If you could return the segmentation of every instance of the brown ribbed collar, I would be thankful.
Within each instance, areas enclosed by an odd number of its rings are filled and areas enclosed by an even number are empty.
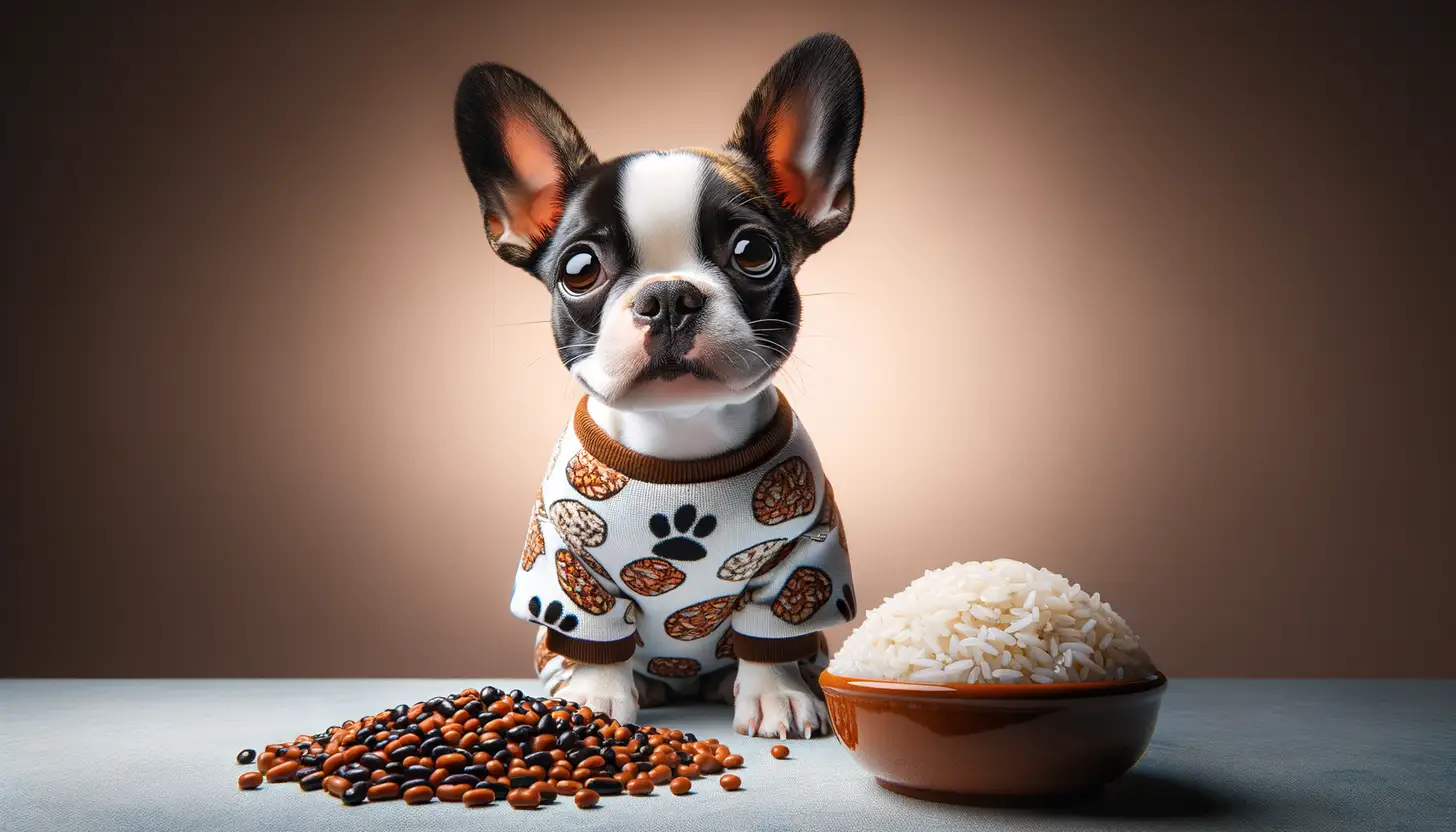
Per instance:
[[[793,412],[782,390],[777,390],[778,406],[771,421],[742,447],[716,456],[694,460],[665,460],[632,451],[608,436],[588,413],[588,397],[582,396],[575,413],[574,430],[583,448],[602,463],[631,479],[660,484],[685,484],[721,480],[752,470],[781,449],[787,442],[792,431]]]

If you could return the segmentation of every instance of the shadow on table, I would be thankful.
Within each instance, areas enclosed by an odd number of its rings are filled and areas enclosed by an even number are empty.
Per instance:
[[[1163,775],[1131,772],[1098,793],[1087,796],[1066,798],[1006,799],[977,804],[982,806],[1021,809],[1028,812],[1065,816],[1104,817],[1117,818],[1210,819],[1248,812],[1249,807],[1233,797],[1187,781]]]

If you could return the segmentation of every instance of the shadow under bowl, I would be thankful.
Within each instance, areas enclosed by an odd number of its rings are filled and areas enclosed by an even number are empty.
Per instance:
[[[1093,793],[1124,774],[1137,762],[1151,741],[1167,679],[1161,673],[1128,681],[1042,684],[940,684],[847,678],[824,671],[819,678],[835,733],[852,757],[886,789],[918,799],[959,803],[993,803],[1027,798],[1072,797]]]

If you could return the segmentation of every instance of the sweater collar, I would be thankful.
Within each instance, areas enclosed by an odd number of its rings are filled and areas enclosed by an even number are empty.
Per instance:
[[[588,413],[588,396],[583,396],[577,406],[573,422],[575,432],[583,448],[602,463],[631,479],[660,484],[688,484],[726,479],[754,469],[777,453],[789,440],[793,425],[793,412],[782,390],[777,390],[778,406],[770,422],[741,447],[712,457],[692,460],[666,460],[632,451],[611,438]]]

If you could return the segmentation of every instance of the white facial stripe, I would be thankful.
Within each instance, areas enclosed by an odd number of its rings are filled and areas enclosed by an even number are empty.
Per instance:
[[[628,234],[638,255],[638,268],[643,275],[692,271],[700,259],[698,240],[698,222],[704,179],[708,169],[708,160],[696,154],[672,153],[647,155],[630,160],[623,170],[620,186],[622,211],[625,218]]]

